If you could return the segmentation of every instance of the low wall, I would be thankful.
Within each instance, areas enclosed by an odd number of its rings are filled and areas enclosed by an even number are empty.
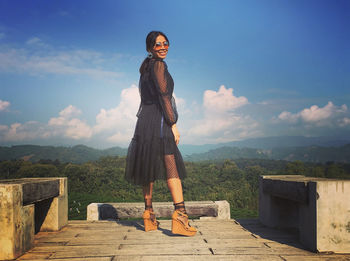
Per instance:
[[[144,210],[144,203],[92,203],[88,205],[87,210],[87,220],[105,220],[109,219],[132,218],[141,218]],[[230,204],[225,200],[223,201],[191,201],[185,202],[186,206],[186,212],[191,216],[200,216],[201,219],[230,219]],[[157,217],[171,217],[174,210],[173,202],[153,202],[153,208]]]

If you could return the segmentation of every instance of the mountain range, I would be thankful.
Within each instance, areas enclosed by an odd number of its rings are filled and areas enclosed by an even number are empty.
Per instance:
[[[345,145],[350,143],[350,138],[346,139],[346,138],[329,137],[325,136],[321,137],[315,137],[293,136],[275,136],[273,137],[255,138],[247,139],[239,141],[235,141],[224,143],[215,144],[195,145],[179,145],[179,148],[183,155],[190,155],[194,153],[203,153],[215,149],[222,147],[252,148],[257,149],[269,150],[277,148],[288,147],[305,147],[310,146],[333,147],[337,147]]]
[[[314,162],[325,162],[329,161],[350,162],[350,139],[340,139],[332,137],[314,137],[292,136],[277,137],[257,138],[218,144],[194,145],[180,145],[179,148],[182,153],[185,160],[190,161],[230,159],[244,158],[277,159],[289,160],[291,161],[298,160]],[[127,148],[116,147],[100,150],[82,145],[78,145],[71,147],[63,147],[28,145],[18,145],[10,147],[0,147],[0,160],[22,159],[36,162],[42,159],[65,162],[80,163],[97,160],[101,157],[106,156],[125,156],[127,153]]]

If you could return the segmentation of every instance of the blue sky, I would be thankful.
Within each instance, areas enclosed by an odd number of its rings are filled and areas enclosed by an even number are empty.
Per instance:
[[[223,142],[258,137],[289,135],[350,137],[350,73],[350,57],[348,45],[350,41],[350,1],[328,0],[303,1],[299,0],[233,1],[106,1],[63,1],[35,1],[1,0],[0,5],[0,145],[32,144],[51,145],[65,145],[84,144],[100,148],[116,146],[127,146],[133,134],[139,101],[137,88],[139,75],[138,69],[145,56],[145,37],[150,30],[162,30],[170,39],[170,47],[166,62],[175,82],[175,94],[180,116],[178,124],[182,144],[199,144]]]

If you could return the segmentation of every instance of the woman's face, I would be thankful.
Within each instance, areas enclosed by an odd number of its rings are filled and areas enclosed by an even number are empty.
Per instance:
[[[168,50],[169,44],[165,38],[164,36],[160,35],[156,38],[155,44],[153,47],[152,51],[151,51],[153,55],[155,58],[159,58],[163,59],[166,57]]]

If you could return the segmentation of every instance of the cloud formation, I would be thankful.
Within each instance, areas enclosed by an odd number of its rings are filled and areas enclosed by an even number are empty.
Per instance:
[[[39,138],[43,139],[51,137],[45,125],[35,121],[29,121],[23,124],[19,123],[14,123],[9,126],[5,125],[0,125],[0,140],[4,142],[11,142],[15,143],[34,140]]]
[[[0,72],[6,72],[27,73],[33,75],[58,74],[59,75],[82,75],[90,77],[115,79],[120,77],[122,73],[115,72],[111,67],[111,70],[104,69],[110,67],[111,61],[115,61],[118,57],[117,55],[107,55],[94,51],[77,49],[75,50],[58,50],[58,48],[53,48],[37,37],[31,37],[26,42],[26,48],[10,48],[6,46],[1,46],[0,53]]]
[[[82,111],[71,105],[69,105],[59,113],[59,117],[52,117],[48,123],[42,123],[35,121],[30,121],[23,123],[14,123],[9,126],[5,125],[0,125],[0,141],[5,142],[17,143],[20,142],[29,142],[33,140],[63,139],[62,138],[73,140],[88,140],[92,135],[92,129],[85,122],[78,118]]]
[[[218,91],[218,92],[211,90],[207,90],[204,92],[203,99],[203,105],[204,109],[208,112],[225,112],[232,111],[237,108],[245,105],[249,102],[247,98],[243,96],[239,97],[234,96],[233,94],[233,90],[232,88],[226,89],[224,85],[221,85]]]
[[[10,102],[6,101],[0,100],[0,111],[4,111],[8,109],[10,105]]]
[[[301,121],[308,124],[325,125],[334,124],[334,120],[338,121],[339,117],[344,116],[348,109],[345,104],[339,107],[335,105],[330,101],[323,107],[319,107],[316,105],[311,106],[310,108],[306,108],[297,113],[292,113],[287,111],[283,111],[283,112],[279,114],[278,119],[290,123],[296,123]],[[345,120],[343,123],[347,121]]]
[[[138,87],[135,85],[133,85],[129,88],[123,89],[121,93],[121,98],[120,102],[117,107],[113,108],[107,110],[102,108],[99,113],[96,117],[96,124],[93,128],[95,134],[104,133],[108,135],[107,140],[114,143],[121,143],[125,144],[130,141],[133,133],[133,129],[135,125],[136,119],[136,115],[140,102]]]
[[[33,121],[22,123],[14,123],[9,126],[5,125],[0,125],[0,139],[4,142],[15,142],[35,140],[46,139],[65,139],[78,142],[82,141],[86,142],[94,139],[110,146],[119,145],[127,145],[130,141],[132,137],[135,124],[137,119],[136,115],[140,101],[138,88],[135,84],[129,88],[123,89],[121,93],[121,99],[119,103],[115,108],[107,109],[102,108],[96,116],[96,123],[92,126],[88,125],[85,121],[81,119],[82,111],[77,107],[70,105],[60,111],[58,117],[52,117],[46,124]],[[7,103],[3,102],[1,106],[5,108]]]
[[[203,96],[203,107],[202,105],[203,115],[201,118],[199,114],[194,115],[196,120],[193,121],[187,132],[185,132],[185,142],[189,143],[190,141],[201,144],[206,143],[212,143],[230,141],[248,137],[257,134],[257,129],[258,123],[249,116],[247,115],[242,115],[236,112],[236,109],[248,104],[248,99],[243,96],[238,97],[234,96],[232,88],[226,89],[224,85],[221,85],[218,91],[206,90]]]
[[[40,38],[36,37],[32,37],[30,38],[26,41],[27,46],[28,45],[36,45],[42,47],[49,47],[48,45],[43,42]]]
[[[76,140],[85,139],[92,137],[92,131],[91,127],[77,117],[81,114],[81,110],[71,105],[67,107],[59,113],[59,117],[55,118],[51,118],[48,123],[48,126],[54,127],[51,133],[55,136],[59,135]]]
[[[296,113],[285,111],[281,112],[272,122],[263,117],[259,118],[265,104],[254,105],[249,103],[247,98],[243,96],[235,96],[232,88],[221,86],[217,91],[207,90],[203,93],[203,99],[202,104],[193,103],[189,105],[183,98],[176,97],[177,104],[180,114],[180,120],[178,124],[180,131],[182,144],[198,144],[226,142],[254,137],[281,135],[315,135],[320,136],[332,134],[343,134],[350,130],[350,115],[346,105],[336,106],[330,101],[323,108],[316,105],[305,108]],[[83,112],[73,104],[62,109],[57,116],[53,117],[46,123],[42,123],[35,121],[30,121],[23,123],[16,122],[9,125],[0,125],[0,139],[2,143],[13,144],[18,144],[31,141],[62,142],[66,144],[79,143],[89,144],[95,146],[111,147],[116,145],[127,146],[132,137],[137,119],[136,115],[140,101],[139,92],[136,84],[122,90],[119,103],[115,107],[109,108],[101,108],[95,117],[95,123],[90,125],[84,120]],[[5,110],[10,106],[10,102],[0,100],[0,110]]]

